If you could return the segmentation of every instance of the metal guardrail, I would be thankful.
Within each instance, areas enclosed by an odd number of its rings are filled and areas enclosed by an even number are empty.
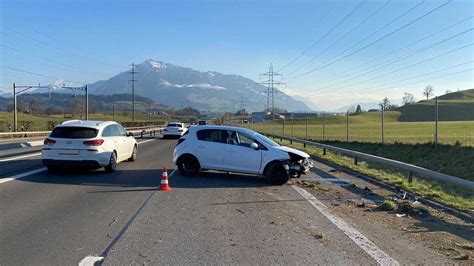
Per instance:
[[[262,133],[263,134],[274,138],[278,138],[281,140],[286,140],[290,141],[290,143],[294,142],[304,144],[305,148],[307,146],[305,145],[317,147],[323,149],[323,154],[325,154],[327,150],[333,151],[342,154],[354,157],[354,162],[356,165],[359,159],[380,163],[392,166],[396,168],[401,169],[408,171],[408,178],[411,183],[414,173],[431,178],[453,184],[472,190],[474,190],[474,182],[468,180],[453,176],[441,173],[411,164],[405,163],[398,161],[377,156],[355,151],[350,150],[329,145],[305,140],[296,138],[279,135],[278,134]]]
[[[29,132],[0,132],[0,139],[3,138],[17,138],[19,139],[27,137],[46,136],[47,136],[52,132],[50,131],[31,131]],[[124,128],[129,132],[136,133],[140,133],[143,138],[143,132],[142,134],[143,130],[145,134],[153,131],[157,132],[156,131],[162,132],[160,131],[164,128],[163,127],[153,126],[147,126],[143,127],[134,127]]]

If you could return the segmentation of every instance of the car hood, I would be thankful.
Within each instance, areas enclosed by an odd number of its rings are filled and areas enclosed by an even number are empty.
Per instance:
[[[310,157],[309,154],[306,153],[296,149],[285,146],[278,146],[273,148],[278,149],[287,152],[293,153],[304,158],[308,158]]]

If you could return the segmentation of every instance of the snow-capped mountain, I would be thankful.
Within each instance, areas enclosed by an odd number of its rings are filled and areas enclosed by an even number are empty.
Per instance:
[[[136,94],[148,97],[159,103],[175,107],[191,106],[197,109],[215,111],[230,111],[240,109],[241,98],[247,111],[262,111],[267,102],[266,87],[256,84],[253,80],[240,76],[223,74],[213,71],[203,72],[154,60],[148,60],[136,66],[136,77],[135,90]],[[131,93],[131,76],[129,72],[125,71],[107,80],[97,82],[90,85],[90,92],[94,94],[102,94]],[[275,96],[275,106],[287,109],[289,111],[300,110],[311,110],[306,104],[287,95],[280,91]]]

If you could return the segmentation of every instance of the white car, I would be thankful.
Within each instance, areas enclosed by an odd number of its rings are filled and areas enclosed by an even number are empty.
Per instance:
[[[247,173],[261,175],[265,176],[270,183],[281,185],[285,183],[292,177],[298,177],[308,171],[311,166],[308,160],[309,156],[307,153],[288,147],[282,146],[268,138],[254,131],[243,128],[223,126],[205,126],[190,127],[188,133],[179,139],[173,153],[173,161],[177,166],[180,173],[185,176],[191,176],[196,174],[202,170],[215,170],[229,172]]]
[[[94,169],[105,167],[106,171],[111,172],[115,171],[117,163],[127,160],[131,161],[135,161],[137,157],[137,142],[133,136],[127,133],[125,129],[118,123],[111,121],[104,122],[100,121],[74,120],[63,122],[63,123],[55,127],[49,136],[44,141],[44,145],[42,151],[42,162],[49,170],[53,171],[62,168],[77,166],[81,168]]]
[[[184,123],[176,122],[172,122],[167,124],[163,131],[163,138],[172,137],[180,137],[184,135],[187,131],[188,129],[186,128]]]

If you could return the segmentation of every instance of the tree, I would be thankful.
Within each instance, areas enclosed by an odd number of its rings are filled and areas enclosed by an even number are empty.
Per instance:
[[[360,105],[358,103],[355,113],[358,114],[363,112],[363,111]]]
[[[432,95],[433,97],[433,93],[434,89],[432,85],[427,85],[429,86],[426,86],[423,92],[423,94],[426,98],[428,100]]]
[[[84,112],[85,106],[84,101],[80,99],[76,99],[73,103],[71,107],[71,115],[74,116],[74,114],[80,114],[80,118],[81,120]]]
[[[387,97],[386,97],[382,100],[381,104],[380,102],[379,104],[384,111],[387,110],[388,106],[392,104],[391,103]]]
[[[406,92],[405,92],[403,97],[402,100],[402,105],[404,105],[404,106],[409,104],[413,104],[415,101],[413,94]]]
[[[34,98],[32,98],[29,103],[29,111],[31,115],[36,114],[40,111],[40,107]]]

